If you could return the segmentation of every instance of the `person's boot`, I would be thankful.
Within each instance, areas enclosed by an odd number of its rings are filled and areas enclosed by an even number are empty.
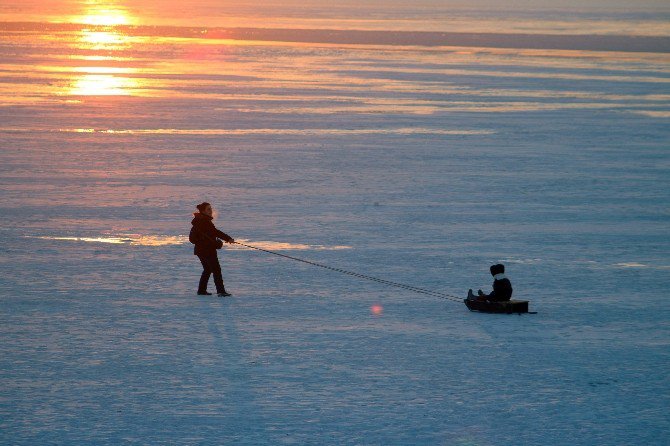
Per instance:
[[[220,297],[228,297],[233,295],[229,293],[224,289],[220,292],[218,292],[217,296]]]
[[[212,293],[205,291],[199,291],[198,290],[197,295],[212,295]]]

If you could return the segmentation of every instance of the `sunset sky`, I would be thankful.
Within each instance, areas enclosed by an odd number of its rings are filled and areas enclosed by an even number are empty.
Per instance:
[[[668,13],[670,9],[667,2],[660,0],[646,0],[633,3],[622,0],[596,0],[574,1],[525,0],[511,1],[476,0],[466,1],[448,0],[444,1],[422,0],[411,2],[388,0],[371,0],[363,2],[346,0],[335,3],[318,0],[294,1],[222,1],[200,0],[186,3],[154,0],[115,0],[111,1],[81,0],[48,1],[33,0],[22,2],[4,2],[0,7],[0,19],[14,21],[27,20],[70,21],[83,21],[92,8],[102,13],[106,8],[111,16],[122,9],[134,17],[124,19],[144,24],[152,22],[198,25],[212,24],[212,20],[234,17],[252,20],[262,17],[273,20],[269,23],[279,23],[277,19],[309,19],[314,20],[337,17],[350,20],[375,19],[393,17],[397,19],[410,18],[422,12],[439,16],[448,15],[450,11],[457,16],[465,11],[488,10],[493,15],[502,16],[532,14],[542,11],[555,13],[553,18],[558,19],[570,11],[591,12],[598,21],[614,14],[629,12],[657,12]],[[115,20],[111,17],[105,22],[112,25]],[[94,23],[101,24],[102,19],[94,19]],[[244,22],[236,26],[247,26]]]

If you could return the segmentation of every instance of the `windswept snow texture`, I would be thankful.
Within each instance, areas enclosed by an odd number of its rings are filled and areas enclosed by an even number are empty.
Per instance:
[[[59,32],[59,36],[6,31],[0,49],[0,443],[10,445],[230,444],[435,445],[667,445],[670,441],[670,304],[670,58],[668,54],[233,42]],[[209,200],[217,210],[216,226],[246,243],[388,280],[464,296],[469,288],[490,290],[489,264],[504,262],[517,299],[529,299],[536,316],[470,314],[462,303],[411,293],[252,250],[226,246],[220,253],[230,299],[194,295],[201,267],[187,239],[194,204]]]

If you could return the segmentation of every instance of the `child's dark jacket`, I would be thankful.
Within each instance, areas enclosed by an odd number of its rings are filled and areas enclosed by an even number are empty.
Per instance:
[[[494,275],[493,290],[488,296],[484,296],[487,300],[494,301],[507,301],[511,299],[512,293],[513,291],[510,280],[502,273]]]

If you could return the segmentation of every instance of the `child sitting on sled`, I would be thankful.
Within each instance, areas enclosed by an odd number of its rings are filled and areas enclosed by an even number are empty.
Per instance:
[[[490,272],[494,279],[493,286],[493,291],[488,295],[483,293],[481,289],[478,292],[478,296],[474,296],[472,289],[469,289],[468,294],[468,299],[482,301],[493,301],[497,302],[504,301],[510,301],[513,291],[510,280],[504,275],[505,269],[504,264],[497,264],[490,267]]]

